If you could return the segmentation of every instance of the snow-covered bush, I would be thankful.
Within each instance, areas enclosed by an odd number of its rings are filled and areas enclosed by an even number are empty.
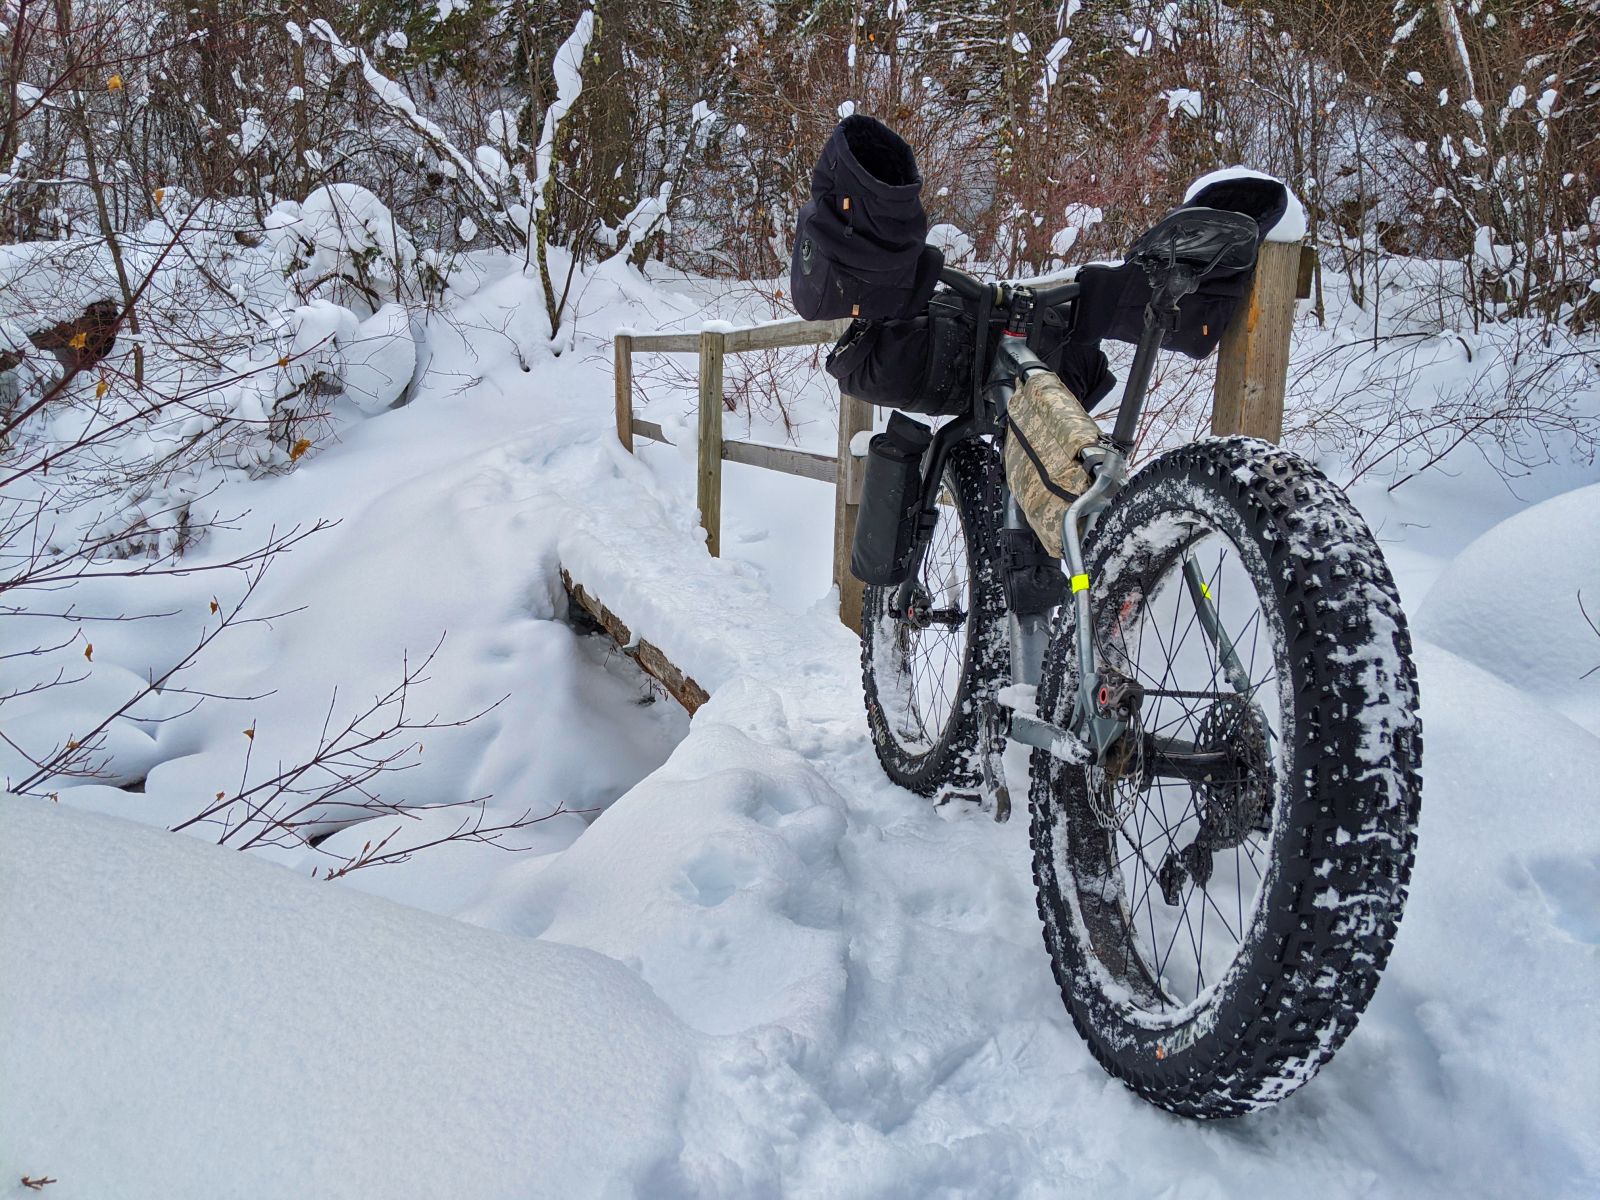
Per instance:
[[[274,247],[275,263],[299,294],[308,298],[324,296],[364,307],[367,315],[407,293],[417,261],[417,251],[409,236],[400,229],[393,214],[367,189],[351,182],[318,187],[301,203],[286,201],[276,204],[263,222]]]
[[[419,302],[421,258],[411,237],[372,193],[356,185],[329,183],[300,201],[277,204],[259,221],[240,203],[197,200],[180,186],[159,189],[157,216],[115,237],[20,243],[0,249],[0,476],[19,503],[44,498],[51,534],[43,543],[61,554],[92,545],[92,556],[168,558],[201,540],[216,514],[194,508],[234,471],[255,475],[287,470],[335,436],[338,420],[391,407],[412,383],[419,357],[412,309]],[[110,313],[110,329],[95,332],[83,324],[89,309]],[[135,297],[127,313],[117,297]]]

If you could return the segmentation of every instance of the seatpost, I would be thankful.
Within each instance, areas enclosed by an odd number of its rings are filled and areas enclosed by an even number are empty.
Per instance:
[[[1111,439],[1124,454],[1131,453],[1137,436],[1139,421],[1157,355],[1167,334],[1177,328],[1179,319],[1178,299],[1196,289],[1197,281],[1186,272],[1174,271],[1155,284],[1152,296],[1145,308],[1145,325],[1138,342]]]

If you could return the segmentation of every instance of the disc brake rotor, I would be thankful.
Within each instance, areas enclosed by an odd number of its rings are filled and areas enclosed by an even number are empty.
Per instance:
[[[1201,833],[1197,840],[1209,850],[1231,849],[1241,845],[1248,835],[1262,827],[1273,789],[1268,731],[1258,710],[1241,697],[1221,697],[1212,703],[1200,721],[1196,738],[1197,752],[1225,752],[1232,758],[1232,770],[1195,785],[1201,817]]]
[[[1221,696],[1212,702],[1198,724],[1194,748],[1201,753],[1226,753],[1231,766],[1207,779],[1192,783],[1201,826],[1189,846],[1169,849],[1156,876],[1166,904],[1179,907],[1185,883],[1204,889],[1212,873],[1214,852],[1240,847],[1252,833],[1267,833],[1270,823],[1270,803],[1274,788],[1271,758],[1270,732],[1257,708],[1239,696]]]

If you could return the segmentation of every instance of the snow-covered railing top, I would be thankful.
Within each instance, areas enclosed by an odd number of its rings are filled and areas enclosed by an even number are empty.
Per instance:
[[[725,321],[707,321],[699,331],[639,333],[627,327],[619,328],[614,336],[629,339],[633,350],[639,352],[698,352],[702,333],[722,333],[724,351],[731,353],[746,351],[821,344],[838,339],[849,321],[810,321],[787,319],[740,327]]]

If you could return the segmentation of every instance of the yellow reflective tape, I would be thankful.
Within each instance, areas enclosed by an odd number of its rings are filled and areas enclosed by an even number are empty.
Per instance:
[[[1084,573],[1076,574],[1071,577],[1071,589],[1074,594],[1079,592],[1088,590],[1090,586],[1090,580],[1088,574]]]
[[[1200,584],[1200,589],[1203,597],[1210,601],[1211,598],[1211,592],[1208,585],[1203,580]]]

